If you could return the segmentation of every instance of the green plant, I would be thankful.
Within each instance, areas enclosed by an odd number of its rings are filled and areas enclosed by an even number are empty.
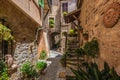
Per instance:
[[[74,76],[69,76],[69,75],[66,77],[70,79],[68,80],[120,80],[120,76],[118,76],[118,75],[114,69],[115,68],[111,68],[111,70],[109,66],[105,61],[104,64],[104,69],[103,70],[99,70],[98,67],[99,66],[95,63],[90,62],[92,63],[87,63],[86,69],[84,69],[80,67],[79,68],[78,70],[72,69],[71,67],[72,72],[76,75]]]
[[[42,61],[38,61],[36,64],[36,69],[39,71],[45,69],[47,67],[47,63]]]
[[[67,32],[62,32],[63,37],[64,36],[67,36]]]
[[[69,32],[69,34],[74,34],[75,32],[75,30],[74,29],[70,29]]]
[[[9,41],[14,40],[14,38],[11,33],[11,30],[2,24],[0,22],[0,42],[3,40]]]
[[[40,55],[40,59],[45,59],[47,55],[45,51],[43,51],[45,50],[41,51]]]
[[[23,64],[20,70],[23,74],[25,76],[30,77],[38,75],[36,73],[36,69],[35,71],[33,64],[32,66],[30,62],[27,62],[23,63]]]
[[[82,56],[86,55],[86,53],[84,49],[82,48],[77,49],[75,50],[76,54],[80,57],[84,57]]]
[[[52,28],[54,27],[54,24],[51,24],[49,25],[51,29]]]
[[[49,23],[51,24],[54,24],[54,19],[49,19]]]
[[[7,71],[5,71],[1,74],[0,79],[1,80],[9,80],[9,77]]]
[[[93,39],[91,41],[86,43],[84,47],[84,50],[88,56],[90,56],[94,58],[98,56],[99,49],[98,45],[98,41]]]
[[[69,13],[67,12],[63,12],[63,15],[67,15]]]
[[[0,75],[3,73],[5,68],[7,67],[4,61],[1,59],[0,62]]]
[[[54,26],[54,19],[52,18],[50,19],[49,20],[49,25],[52,29]]]

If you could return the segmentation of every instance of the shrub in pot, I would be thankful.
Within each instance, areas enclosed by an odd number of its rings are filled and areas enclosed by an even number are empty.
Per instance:
[[[40,56],[41,61],[42,60],[46,59],[47,55],[47,54],[44,50],[42,52],[41,50]]]
[[[45,69],[47,67],[47,63],[42,61],[38,61],[37,63],[36,61],[36,68],[38,72],[42,73]]]
[[[29,62],[25,62],[25,64],[24,62],[20,70],[22,73],[22,77],[25,78],[33,78],[37,75],[36,70],[35,70],[33,65]]]

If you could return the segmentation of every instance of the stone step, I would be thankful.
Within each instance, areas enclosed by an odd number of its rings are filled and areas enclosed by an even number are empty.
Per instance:
[[[68,37],[78,37],[78,34],[68,34]]]
[[[67,64],[66,67],[70,69],[71,68],[77,70],[78,69],[78,65],[73,65]]]
[[[77,61],[84,61],[84,59],[82,58],[76,59],[78,58],[68,58],[65,60],[70,61],[74,61],[72,62]]]
[[[79,44],[79,41],[71,41],[66,44],[68,45],[75,45]]]
[[[66,65],[69,65],[67,64],[77,66],[77,61],[72,62],[74,61],[66,61]]]

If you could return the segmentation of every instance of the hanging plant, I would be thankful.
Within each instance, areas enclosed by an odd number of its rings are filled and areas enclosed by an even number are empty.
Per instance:
[[[54,24],[54,20],[53,19],[49,19],[49,23],[52,24]]]
[[[51,29],[52,28],[54,27],[54,24],[51,24],[49,25]]]
[[[75,32],[75,30],[74,29],[70,29],[69,32],[69,34],[74,34]]]
[[[0,42],[3,40],[7,41],[14,40],[14,38],[11,33],[11,30],[2,24],[0,22]]]
[[[64,16],[68,14],[69,13],[65,11],[64,13],[63,11],[63,14]]]
[[[49,19],[49,27],[52,28],[54,27],[54,19]]]

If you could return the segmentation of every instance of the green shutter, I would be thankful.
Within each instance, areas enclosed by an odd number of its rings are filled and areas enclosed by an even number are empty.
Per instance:
[[[39,6],[42,6],[40,7],[44,8],[44,0],[38,0]]]

